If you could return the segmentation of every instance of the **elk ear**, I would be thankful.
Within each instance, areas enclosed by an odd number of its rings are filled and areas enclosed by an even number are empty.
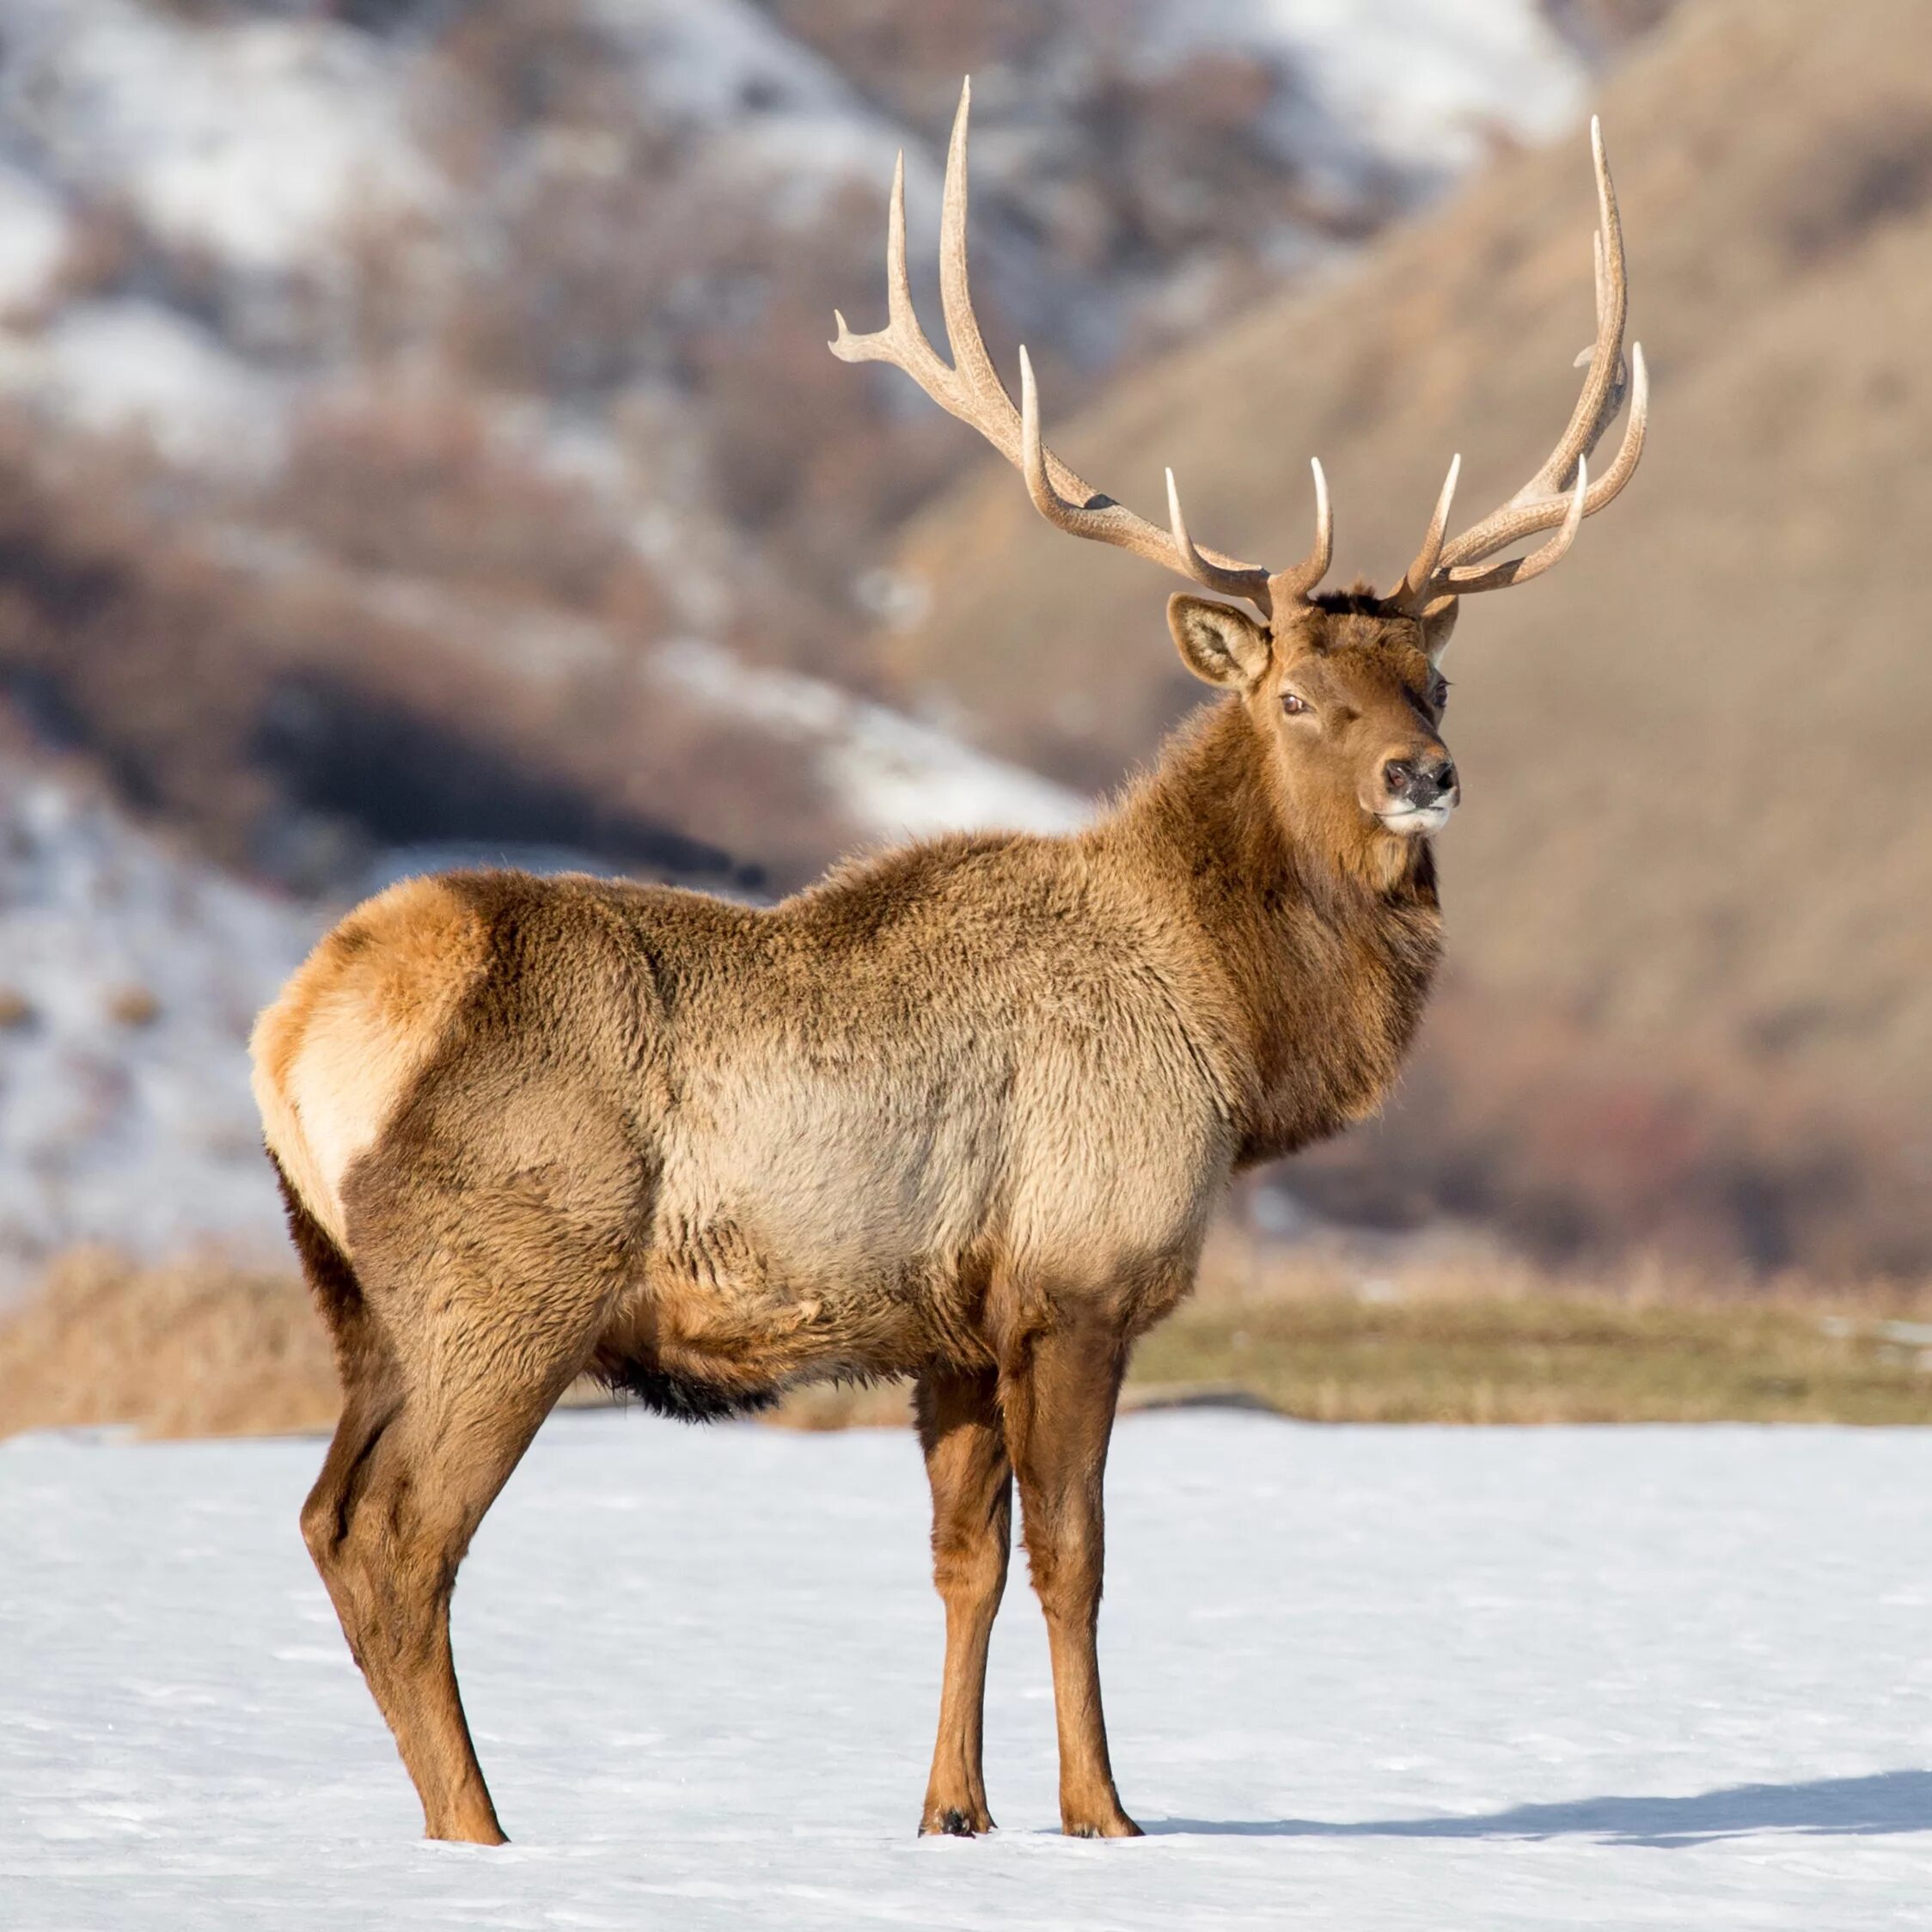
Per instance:
[[[1171,596],[1166,607],[1170,629],[1183,662],[1196,676],[1211,684],[1224,687],[1248,687],[1265,674],[1272,654],[1268,634],[1255,620],[1236,607],[1184,593]]]
[[[1451,596],[1431,605],[1424,613],[1421,621],[1425,651],[1432,664],[1439,662],[1450,640],[1457,622],[1459,608],[1459,599]]]

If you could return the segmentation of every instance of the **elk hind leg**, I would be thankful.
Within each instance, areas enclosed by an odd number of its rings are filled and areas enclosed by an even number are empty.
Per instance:
[[[990,1635],[1006,1583],[1010,1549],[1012,1474],[999,1408],[997,1379],[990,1371],[984,1373],[934,1373],[921,1378],[916,1391],[919,1428],[932,1490],[934,1580],[945,1610],[946,1646],[938,1729],[920,1828],[922,1832],[969,1836],[994,1828],[985,1794],[982,1763],[983,1702]]]
[[[412,1297],[419,1321],[433,1299],[438,1311],[428,1330],[413,1333],[409,1360],[349,1391],[336,1439],[303,1514],[303,1532],[334,1604],[350,1647],[390,1728],[423,1806],[426,1836],[495,1845],[504,1837],[474,1749],[455,1674],[449,1614],[457,1571],[474,1532],[559,1396],[590,1354],[606,1299],[596,1284],[565,1274],[540,1323],[531,1323],[531,1299],[463,1278],[447,1263],[437,1269],[437,1294]]]
[[[401,1409],[402,1389],[397,1362],[365,1301],[360,1280],[345,1255],[306,1208],[275,1159],[293,1242],[315,1299],[330,1333],[342,1391],[342,1407],[321,1469],[303,1506],[300,1520],[303,1539],[327,1589],[352,1653],[361,1664],[356,1633],[366,1618],[350,1571],[341,1559],[361,1493],[367,1485],[371,1457]]]

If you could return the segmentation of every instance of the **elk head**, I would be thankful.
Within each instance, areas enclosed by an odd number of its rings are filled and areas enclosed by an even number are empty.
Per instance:
[[[1167,471],[1168,527],[1162,530],[1078,477],[1042,440],[1036,388],[1026,349],[1020,349],[1021,401],[1018,409],[990,360],[971,304],[967,261],[969,80],[951,134],[943,201],[939,277],[951,364],[936,353],[914,315],[906,268],[903,155],[894,174],[887,244],[889,322],[880,332],[855,336],[838,315],[835,356],[896,365],[946,410],[972,425],[1021,471],[1035,507],[1059,529],[1135,552],[1219,595],[1171,596],[1168,623],[1183,661],[1194,674],[1238,695],[1269,748],[1287,808],[1299,822],[1320,822],[1343,844],[1407,840],[1440,829],[1460,798],[1459,780],[1439,730],[1447,687],[1438,668],[1464,596],[1523,584],[1549,570],[1568,552],[1582,522],[1621,492],[1642,454],[1648,388],[1641,345],[1623,358],[1628,290],[1621,228],[1599,124],[1591,125],[1600,223],[1595,240],[1597,339],[1576,360],[1588,369],[1568,425],[1547,461],[1513,497],[1458,536],[1446,534],[1460,461],[1452,460],[1420,551],[1391,592],[1319,590],[1332,558],[1333,519],[1324,474],[1315,461],[1316,531],[1311,550],[1293,567],[1275,572],[1196,545],[1188,531],[1172,471]],[[1593,483],[1587,462],[1629,395],[1629,416],[1615,461]],[[1554,533],[1530,553],[1495,562],[1498,553],[1544,531]]]

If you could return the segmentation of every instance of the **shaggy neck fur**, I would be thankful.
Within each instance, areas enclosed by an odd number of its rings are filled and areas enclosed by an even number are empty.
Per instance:
[[[1367,823],[1354,802],[1310,798],[1275,746],[1265,743],[1240,701],[1231,697],[1205,709],[1176,731],[1154,772],[1131,790],[1097,836],[1157,881],[1161,902],[1176,909],[1188,945],[1189,975],[1214,983],[1234,1049],[1220,1064],[1240,1069],[1229,1096],[1244,1165],[1279,1157],[1374,1112],[1393,1082],[1419,1023],[1441,950],[1434,857],[1426,839],[1400,840]]]

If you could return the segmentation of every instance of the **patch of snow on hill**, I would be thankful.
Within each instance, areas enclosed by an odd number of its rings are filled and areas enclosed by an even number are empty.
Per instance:
[[[106,1240],[151,1256],[208,1236],[267,1242],[278,1236],[279,1210],[248,1087],[245,1040],[254,1016],[317,936],[315,915],[257,894],[130,828],[110,810],[43,770],[0,754],[0,1290],[17,1285],[40,1256],[79,1241]]]
[[[289,388],[231,353],[205,327],[159,302],[128,299],[71,305],[38,333],[0,332],[0,389],[23,393],[39,407],[93,431],[144,431],[163,455],[178,463],[260,470],[272,466],[282,448]]]
[[[1459,174],[1482,159],[1487,134],[1498,130],[1532,141],[1552,138],[1581,114],[1587,70],[1534,0],[1192,0],[1189,5],[1152,8],[1144,15],[1142,58],[1169,61],[1197,47],[1232,47],[1261,55],[1285,66],[1299,84],[1277,99],[1274,133],[1283,155],[1350,180],[1368,167],[1389,168],[1437,180]]]
[[[438,178],[410,137],[404,119],[400,64],[369,36],[329,21],[261,18],[199,22],[131,0],[7,0],[0,13],[8,44],[0,109],[15,145],[34,149],[44,165],[74,186],[131,196],[160,232],[206,248],[240,267],[289,272],[325,260],[338,227],[360,201],[393,209],[435,202]]]
[[[855,823],[880,837],[921,836],[950,831],[998,828],[1059,834],[1077,828],[1092,816],[1091,802],[1037,774],[970,748],[957,738],[820,680],[796,673],[746,664],[719,645],[690,639],[662,648],[652,662],[657,674],[722,714],[755,721],[780,736],[813,747],[820,774]]]
[[[41,181],[22,168],[0,161],[0,313],[27,303],[45,289],[65,252],[68,233],[66,215],[58,198]]]
[[[708,127],[718,133],[718,165],[768,175],[783,183],[801,212],[808,211],[818,190],[839,180],[889,175],[896,149],[916,146],[904,131],[874,109],[831,64],[786,35],[748,0],[596,0],[597,14],[632,52],[637,82],[658,116]],[[908,168],[918,168],[924,157],[909,153]]]

